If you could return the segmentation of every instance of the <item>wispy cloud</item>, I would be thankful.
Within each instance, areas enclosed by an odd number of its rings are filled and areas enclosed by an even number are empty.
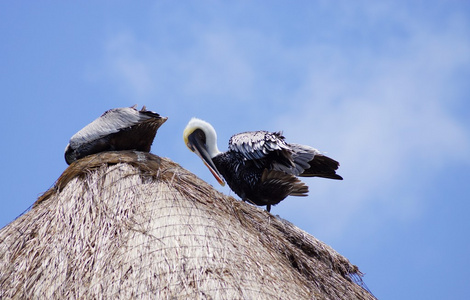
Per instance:
[[[456,15],[443,19],[439,27],[429,26],[427,16],[419,18],[406,8],[389,5],[366,5],[369,9],[339,8],[335,19],[324,21],[327,26],[304,36],[301,42],[295,42],[289,31],[274,36],[263,27],[240,28],[235,19],[225,19],[213,14],[207,26],[198,22],[197,31],[186,32],[187,41],[177,48],[159,41],[169,39],[161,35],[155,39],[139,39],[130,32],[118,33],[108,40],[106,50],[108,75],[135,97],[171,94],[178,107],[197,109],[196,101],[210,111],[222,137],[246,129],[284,129],[289,141],[304,143],[317,147],[341,162],[340,174],[346,178],[342,183],[307,179],[311,189],[311,199],[285,202],[283,212],[288,214],[292,206],[311,226],[322,223],[326,235],[339,235],[360,216],[378,223],[394,220],[405,221],[418,217],[425,208],[426,184],[451,164],[470,163],[469,129],[449,109],[449,97],[457,98],[462,83],[456,79],[463,66],[470,65],[470,43],[467,20]],[[323,11],[336,11],[324,3]],[[301,25],[313,26],[307,18]],[[298,212],[298,201],[306,208]],[[181,114],[181,109],[167,114]],[[219,143],[224,150],[225,139]]]
[[[295,115],[290,113],[281,117],[278,124],[286,129],[291,137],[322,148],[341,161],[340,174],[344,175],[345,181],[339,185],[326,184],[311,192],[312,202],[307,204],[307,208],[329,234],[338,234],[355,222],[359,215],[371,214],[375,222],[404,221],[420,216],[425,205],[423,201],[427,197],[426,186],[437,179],[437,175],[457,164],[470,164],[470,130],[463,122],[454,116],[449,106],[450,102],[449,95],[454,95],[459,86],[452,81],[457,77],[463,65],[470,66],[470,39],[454,33],[462,30],[458,22],[443,23],[438,33],[421,26],[410,19],[407,35],[400,38],[400,46],[397,51],[378,53],[372,56],[368,50],[354,55],[354,61],[348,53],[333,55],[335,48],[316,51],[315,56],[330,58],[323,62],[311,64],[308,78],[296,96],[297,109]],[[366,208],[375,207],[372,211]]]
[[[244,56],[244,52],[237,40],[227,32],[209,31],[200,32],[192,42],[181,48],[173,49],[154,41],[141,41],[129,32],[116,34],[109,39],[106,46],[106,66],[108,70],[107,76],[111,79],[121,83],[129,95],[139,97],[154,94],[173,89],[173,93],[178,96],[197,95],[201,96],[200,102],[213,102],[227,95],[234,99],[239,99],[243,101],[245,96],[250,94],[253,87],[253,72],[252,67]]]
[[[106,59],[104,63],[106,72],[105,76],[109,77],[125,89],[130,90],[137,96],[147,95],[153,91],[155,79],[153,76],[154,71],[153,58],[151,52],[145,44],[141,43],[129,32],[123,32],[118,34],[111,39],[107,41],[105,48],[105,55]]]

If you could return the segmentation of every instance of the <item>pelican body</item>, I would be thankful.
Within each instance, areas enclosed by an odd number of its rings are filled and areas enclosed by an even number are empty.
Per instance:
[[[197,118],[192,118],[186,127],[183,134],[184,140],[188,148],[199,156],[220,184],[224,186],[224,178],[232,190],[243,200],[259,206],[266,206],[268,213],[272,205],[278,204],[288,196],[308,196],[308,187],[296,177],[319,177],[342,180],[341,176],[335,173],[339,166],[338,162],[322,154],[317,150],[309,146],[286,143],[284,137],[281,132],[256,131],[240,133],[232,136],[229,141],[229,149],[225,152],[220,152],[217,147],[217,138],[215,130],[210,124]]]
[[[68,164],[86,156],[97,153],[107,151],[133,150],[149,152],[158,128],[168,119],[154,112],[146,110],[145,105],[140,111],[133,107],[120,108],[110,109],[98,118],[73,135],[65,150],[65,159]]]

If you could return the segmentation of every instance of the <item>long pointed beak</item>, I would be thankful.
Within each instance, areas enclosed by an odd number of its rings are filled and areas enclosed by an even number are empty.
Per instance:
[[[190,134],[188,137],[187,143],[187,147],[199,156],[203,162],[213,175],[220,185],[225,186],[225,183],[222,177],[222,176],[217,169],[204,145],[199,141],[195,135],[196,134]]]

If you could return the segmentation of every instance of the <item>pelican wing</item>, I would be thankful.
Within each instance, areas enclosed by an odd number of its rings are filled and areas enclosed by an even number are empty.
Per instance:
[[[292,174],[297,176],[303,173],[305,170],[310,168],[310,161],[312,161],[316,155],[318,155],[321,153],[318,150],[309,146],[297,144],[288,144],[291,148],[293,153],[292,155],[294,162],[295,167],[292,170]]]
[[[336,179],[341,177],[335,174],[338,165],[334,166],[334,161],[325,156],[318,150],[312,147],[293,143],[291,144],[286,143],[284,137],[281,132],[254,131],[242,133],[232,136],[229,143],[229,147],[230,151],[241,153],[246,159],[252,161],[257,167],[280,171],[297,176],[313,176],[326,177]]]
[[[232,136],[229,142],[229,150],[242,154],[246,159],[254,162],[257,167],[266,167],[287,172],[290,168],[295,167],[290,146],[285,142],[284,137],[281,132],[254,131],[252,132],[245,132]]]
[[[77,148],[81,145],[85,144],[111,134],[116,133],[123,129],[133,126],[147,120],[160,117],[160,115],[154,112],[148,111],[143,108],[140,112],[133,107],[127,107],[125,108],[121,108],[111,109],[107,111],[101,116],[71,137],[70,141],[70,145],[73,149]]]

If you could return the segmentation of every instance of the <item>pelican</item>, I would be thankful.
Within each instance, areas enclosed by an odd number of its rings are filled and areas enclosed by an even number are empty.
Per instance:
[[[335,173],[339,166],[338,162],[322,154],[317,150],[309,146],[285,143],[285,138],[281,132],[255,131],[236,134],[230,138],[228,151],[220,152],[217,146],[217,137],[216,132],[212,125],[200,119],[192,118],[184,130],[183,136],[186,146],[193,152],[199,156],[219,183],[224,186],[226,180],[231,189],[244,201],[260,206],[266,206],[266,211],[270,211],[272,205],[276,205],[288,196],[308,196],[308,187],[296,177],[319,177],[342,180],[341,176]]]
[[[69,164],[88,155],[106,151],[133,150],[149,152],[154,138],[158,129],[168,118],[151,111],[146,111],[145,105],[139,112],[134,105],[133,107],[117,108],[108,110],[105,113],[71,137],[69,144],[65,147],[65,161]]]

